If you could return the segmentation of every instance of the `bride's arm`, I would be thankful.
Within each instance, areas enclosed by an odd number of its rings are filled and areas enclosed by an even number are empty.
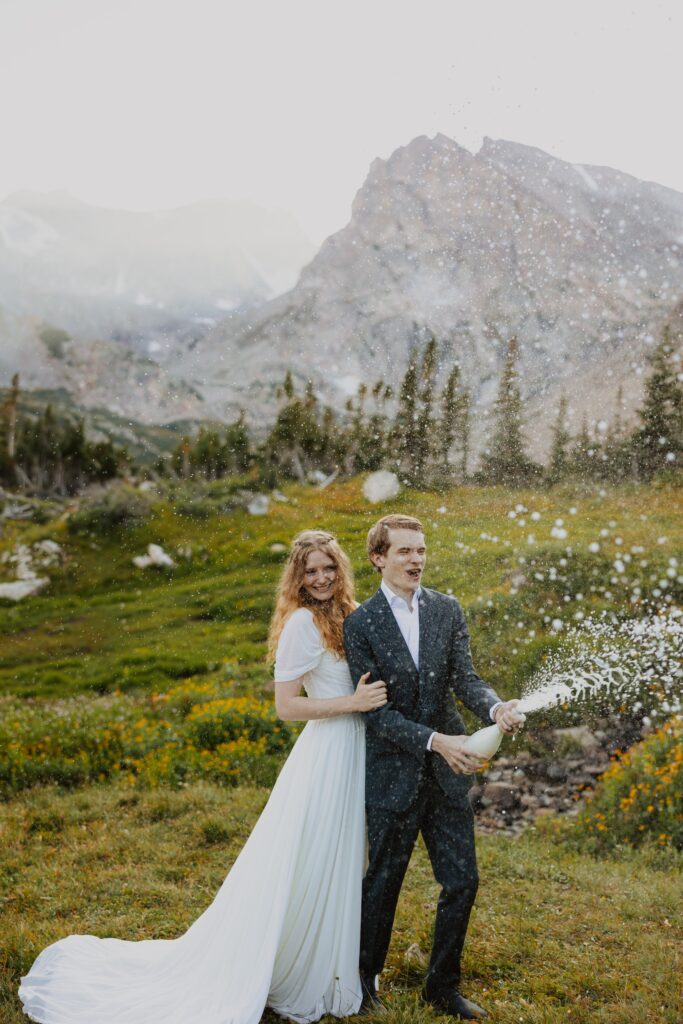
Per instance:
[[[275,682],[275,699],[277,714],[282,721],[306,721],[330,718],[353,713],[370,711],[383,706],[387,702],[385,682],[381,681],[366,685],[369,673],[362,676],[354,693],[347,696],[332,698],[311,698],[301,694],[304,676],[290,681]]]

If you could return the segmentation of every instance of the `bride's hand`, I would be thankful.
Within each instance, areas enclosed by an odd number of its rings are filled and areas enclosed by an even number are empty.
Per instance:
[[[356,711],[366,712],[378,709],[385,705],[387,702],[386,682],[380,680],[373,683],[366,683],[371,673],[367,671],[360,679],[353,697]]]

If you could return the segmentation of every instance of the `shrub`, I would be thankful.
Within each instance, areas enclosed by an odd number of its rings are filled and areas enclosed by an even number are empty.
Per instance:
[[[259,785],[272,786],[283,759],[293,744],[298,727],[278,721],[272,702],[248,698],[219,697],[217,684],[202,684],[192,680],[165,693],[151,696],[147,713],[127,697],[87,702],[81,700],[63,701],[53,706],[5,701],[0,722],[0,799],[38,784],[55,783],[65,788],[118,778],[143,788],[177,787],[196,779],[207,779],[223,785],[235,785],[247,781]]]
[[[620,756],[601,777],[598,787],[579,817],[577,824],[578,833],[597,851],[613,849],[618,845],[639,846],[646,841],[683,850],[683,717],[674,717],[644,740]]]
[[[189,734],[195,746],[202,750],[216,750],[220,745],[240,740],[247,740],[251,742],[264,741],[264,751],[271,754],[286,750],[291,746],[291,727],[279,720],[272,704],[267,704],[250,697],[220,699],[206,702],[194,707],[188,715],[186,721]]]
[[[68,528],[70,533],[79,533],[86,532],[105,535],[119,529],[138,526],[150,517],[152,509],[149,499],[131,487],[120,484],[109,486],[92,487],[83,497],[78,508],[68,519]]]
[[[210,819],[202,824],[200,831],[201,840],[204,845],[220,845],[230,841],[230,834],[229,830],[225,828],[223,824],[214,819]]]

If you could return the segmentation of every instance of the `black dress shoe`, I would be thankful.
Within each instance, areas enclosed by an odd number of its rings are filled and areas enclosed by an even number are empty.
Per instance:
[[[470,1001],[456,991],[444,995],[429,997],[424,989],[422,995],[423,1001],[429,1004],[440,1014],[449,1015],[461,1020],[482,1020],[489,1015],[483,1008]]]
[[[375,977],[371,976],[361,975],[362,1002],[358,1012],[360,1014],[365,1014],[384,1009],[384,1004],[378,995],[376,987]]]

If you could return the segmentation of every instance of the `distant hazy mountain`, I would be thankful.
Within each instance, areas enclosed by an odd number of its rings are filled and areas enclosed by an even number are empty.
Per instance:
[[[285,212],[264,210],[248,202],[209,201],[152,213],[98,208],[63,193],[17,192],[0,203],[0,304],[11,314],[45,319],[79,338],[122,340],[161,359],[195,340],[231,310],[252,307],[292,286],[302,266],[315,251],[293,219]]]
[[[19,372],[21,390],[48,389],[53,391],[62,389],[68,392],[76,406],[86,409],[106,409],[112,414],[142,423],[166,423],[186,419],[204,419],[207,415],[206,404],[198,393],[159,364],[119,342],[75,339],[54,329],[46,330],[40,320],[14,314],[0,307],[0,387],[7,387],[13,375]]]
[[[376,160],[355,199],[349,226],[328,238],[291,291],[244,315],[231,315],[198,343],[174,368],[200,391],[215,411],[231,414],[241,405],[254,417],[271,417],[274,387],[289,366],[302,378],[311,375],[327,399],[339,407],[360,380],[400,380],[410,351],[432,333],[441,343],[445,363],[456,357],[475,396],[475,441],[484,437],[508,337],[518,336],[527,415],[534,423],[534,450],[543,449],[561,390],[570,398],[572,426],[577,428],[582,417],[610,420],[618,386],[623,385],[625,407],[633,409],[640,394],[644,360],[664,322],[683,295],[683,195],[607,168],[568,164],[532,147],[488,139],[475,155],[440,134],[434,138],[419,137],[384,160]]]

